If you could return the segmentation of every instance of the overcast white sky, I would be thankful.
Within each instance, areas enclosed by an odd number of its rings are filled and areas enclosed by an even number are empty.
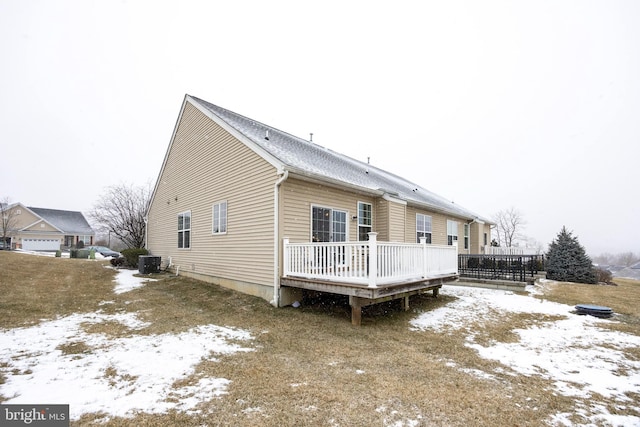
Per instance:
[[[565,224],[593,256],[603,252],[640,251],[639,139],[640,135],[640,3],[636,1],[534,1],[528,2],[376,1],[174,1],[62,1],[0,0],[0,128],[3,132],[0,159],[0,195],[30,206],[89,211],[105,186],[124,182],[142,185],[155,183],[184,95],[188,93],[306,139],[313,131],[314,142],[403,176],[485,217],[512,206],[520,210],[528,223],[524,233],[547,245]]]

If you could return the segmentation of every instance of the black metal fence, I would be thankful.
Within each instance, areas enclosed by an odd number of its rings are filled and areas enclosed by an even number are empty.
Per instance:
[[[539,272],[545,270],[545,262],[544,255],[458,255],[458,268],[460,276],[480,279],[497,280],[503,280],[525,282],[528,278],[532,278]]]

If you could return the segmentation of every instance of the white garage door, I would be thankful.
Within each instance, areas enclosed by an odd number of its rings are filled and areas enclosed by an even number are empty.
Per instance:
[[[22,248],[25,250],[36,250],[34,251],[43,250],[60,250],[60,239],[22,239]]]

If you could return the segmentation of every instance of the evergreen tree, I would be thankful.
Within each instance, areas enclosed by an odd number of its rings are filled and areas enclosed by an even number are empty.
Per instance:
[[[562,230],[550,245],[547,254],[547,278],[553,280],[595,284],[597,281],[597,276],[591,260],[576,238],[563,226]]]

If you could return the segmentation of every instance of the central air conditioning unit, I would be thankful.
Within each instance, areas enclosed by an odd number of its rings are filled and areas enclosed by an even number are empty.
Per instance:
[[[138,260],[138,265],[139,273],[142,274],[158,273],[160,270],[161,257],[157,256],[141,255]]]

